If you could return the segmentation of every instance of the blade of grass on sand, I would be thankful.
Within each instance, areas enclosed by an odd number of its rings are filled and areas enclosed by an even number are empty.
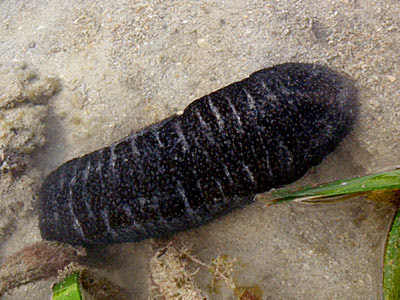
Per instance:
[[[339,180],[325,184],[320,185],[316,187],[304,187],[293,191],[293,189],[281,189],[271,192],[272,199],[267,200],[267,204],[271,204],[286,201],[291,201],[293,200],[305,202],[311,202],[331,200],[336,197],[349,197],[364,194],[375,191],[390,190],[400,189],[400,170],[396,169],[396,170],[369,175],[361,177],[357,177],[343,180]]]

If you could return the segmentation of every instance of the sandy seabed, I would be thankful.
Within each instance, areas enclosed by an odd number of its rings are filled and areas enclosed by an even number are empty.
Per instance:
[[[3,122],[0,140],[1,154],[6,156],[10,172],[0,177],[0,263],[7,256],[26,245],[40,240],[35,203],[35,192],[44,176],[67,160],[107,145],[143,127],[180,111],[193,100],[240,79],[259,69],[280,63],[292,61],[319,63],[346,73],[355,80],[359,90],[360,116],[354,130],[338,149],[302,179],[301,183],[320,182],[378,171],[385,167],[399,164],[400,106],[400,3],[396,1],[351,0],[303,1],[180,1],[19,1],[5,0],[0,2],[0,112]],[[263,292],[263,299],[381,299],[383,246],[394,210],[386,205],[356,200],[328,205],[305,205],[290,203],[269,207],[257,203],[201,228],[178,234],[177,239],[192,244],[192,254],[206,262],[223,253],[240,260],[235,279],[243,285],[258,285]],[[147,299],[149,262],[152,252],[149,240],[140,243],[113,246],[111,251],[122,263],[110,265],[106,271],[115,282],[129,289],[135,299]],[[3,299],[49,299],[51,280],[18,288]],[[213,299],[235,299],[230,289],[222,289],[217,295],[208,291],[211,274],[202,269],[195,277],[196,284]],[[60,87],[50,86],[55,77]],[[4,132],[16,135],[9,140]]]

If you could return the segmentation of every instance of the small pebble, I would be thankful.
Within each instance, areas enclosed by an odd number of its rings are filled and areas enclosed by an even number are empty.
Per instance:
[[[36,42],[35,41],[31,41],[28,45],[28,48],[35,48],[36,46]]]
[[[391,75],[387,75],[387,79],[392,83],[396,81],[396,77]]]
[[[212,48],[212,45],[206,40],[202,38],[201,38],[197,40],[197,43],[199,47],[204,49],[209,50]]]

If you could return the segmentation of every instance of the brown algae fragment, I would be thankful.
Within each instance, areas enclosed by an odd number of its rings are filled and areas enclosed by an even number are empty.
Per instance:
[[[80,273],[80,279],[82,286],[84,294],[89,295],[92,297],[87,299],[106,300],[133,300],[125,290],[97,272],[88,268],[84,268]]]
[[[213,259],[212,259],[211,263],[208,267],[208,269],[213,276],[212,281],[211,279],[210,289],[213,293],[218,294],[219,292],[221,282],[224,282],[230,289],[235,290],[236,286],[234,279],[233,280],[234,265],[237,261],[237,259],[230,259],[228,255],[222,254]]]
[[[225,283],[234,293],[234,294],[238,300],[261,300],[262,294],[263,294],[261,289],[258,285],[246,286],[239,286],[234,278],[235,268],[235,264],[239,261],[235,258],[231,259],[227,254],[222,254],[213,259],[210,264],[208,269],[212,273],[213,277],[210,285],[210,289],[215,293],[219,293],[219,289],[221,282]]]
[[[163,299],[192,300],[202,300],[207,298],[201,289],[194,283],[194,274],[191,274],[188,270],[188,263],[186,255],[190,248],[186,247],[176,247],[169,243],[166,247],[159,249],[151,259],[150,264],[150,273],[151,299]]]
[[[0,297],[6,292],[10,291],[12,289],[28,283],[37,281],[42,279],[46,279],[57,275],[58,271],[63,269],[72,262],[76,262],[79,261],[79,256],[75,249],[70,246],[64,245],[60,245],[59,243],[43,242],[38,242],[25,248],[9,257],[6,260],[0,268]]]
[[[127,291],[111,281],[105,276],[101,275],[99,270],[88,267],[75,262],[71,262],[71,263],[64,268],[65,269],[59,271],[57,281],[60,282],[74,273],[78,274],[79,281],[80,285],[80,290],[84,296],[84,299],[107,300],[133,300]]]
[[[80,283],[85,299],[108,300],[133,300],[126,291],[102,275],[99,270],[86,266],[91,263],[87,258],[85,249],[78,249],[68,245],[52,242],[42,241],[30,245],[8,257],[0,268],[0,297],[13,289],[26,284],[48,279],[52,277],[57,277],[58,281],[61,281],[73,273],[78,273]]]
[[[242,300],[260,300],[262,299],[262,295],[263,293],[261,288],[257,285],[252,285],[254,286],[240,287],[236,287],[234,291],[237,298],[237,299]]]
[[[197,272],[189,273],[189,262],[192,262],[199,266],[208,270],[213,276],[211,280],[210,287],[211,292],[215,294],[219,293],[220,286],[223,282],[233,293],[235,298],[239,300],[262,300],[262,290],[258,285],[246,286],[242,286],[237,284],[234,278],[234,266],[237,262],[236,258],[232,259],[226,254],[219,255],[208,264],[204,263],[191,254],[191,247],[187,245],[182,245],[181,243],[171,242],[165,247],[158,250],[152,258],[150,264],[150,291],[151,295],[150,299],[176,299],[180,300],[199,299],[208,299],[205,292],[195,285],[194,276]]]

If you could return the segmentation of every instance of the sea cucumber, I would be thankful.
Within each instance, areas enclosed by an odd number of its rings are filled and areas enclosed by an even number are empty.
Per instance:
[[[339,144],[352,127],[357,111],[356,91],[352,82],[345,77],[323,66],[299,63],[287,63],[255,72],[247,78],[200,98],[187,106],[183,113],[149,126],[107,147],[67,162],[48,175],[40,189],[40,229],[43,238],[77,245],[92,246],[104,244],[139,241],[147,238],[164,236],[201,225],[254,201],[254,195],[292,182],[302,177],[309,168],[316,165]]]

